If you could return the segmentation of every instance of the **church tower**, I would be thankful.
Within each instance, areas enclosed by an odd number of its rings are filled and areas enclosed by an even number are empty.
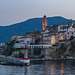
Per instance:
[[[43,30],[45,30],[45,28],[47,25],[47,20],[46,15],[44,15],[43,20]]]

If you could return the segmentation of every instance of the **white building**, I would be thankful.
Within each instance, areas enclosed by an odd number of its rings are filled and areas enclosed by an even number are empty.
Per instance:
[[[67,40],[67,32],[65,31],[60,31],[59,33],[58,31],[59,39],[60,40]]]
[[[67,26],[68,25],[64,26],[63,26],[59,28],[58,32],[59,38],[59,40],[68,40],[72,37],[71,36],[75,37],[75,25],[71,25]]]
[[[7,43],[0,43],[0,47],[3,46],[7,45],[5,44]]]
[[[28,48],[48,48],[52,46],[53,45],[27,45]],[[25,44],[21,43],[15,43],[14,48],[25,48]]]
[[[75,37],[75,25],[74,25],[70,27],[69,26],[67,33],[67,38],[68,40],[72,37],[71,36]]]
[[[17,36],[13,36],[11,37],[11,41],[16,40],[16,39],[24,37],[26,35],[15,35]]]
[[[63,31],[68,31],[68,28],[71,26],[65,25],[59,25],[58,28],[58,32]]]
[[[58,43],[58,34],[56,33],[50,34],[52,33],[47,33],[49,34],[43,34],[43,44],[52,45]]]
[[[18,43],[23,43],[28,45],[32,42],[32,38],[30,36],[24,36],[26,37],[17,38],[16,41],[20,42]]]

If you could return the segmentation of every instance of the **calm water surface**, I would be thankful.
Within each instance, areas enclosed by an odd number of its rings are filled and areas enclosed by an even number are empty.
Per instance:
[[[23,67],[19,66],[10,66],[0,65],[0,75],[75,75],[75,61],[31,61],[31,65],[29,66],[21,66]]]

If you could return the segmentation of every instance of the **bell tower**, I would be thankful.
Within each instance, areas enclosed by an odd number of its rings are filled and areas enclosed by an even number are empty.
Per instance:
[[[45,28],[47,25],[47,20],[46,15],[44,15],[43,20],[43,30],[45,30]]]

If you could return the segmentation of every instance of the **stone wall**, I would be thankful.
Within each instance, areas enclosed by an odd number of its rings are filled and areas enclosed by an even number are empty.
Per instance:
[[[54,58],[55,54],[54,56],[55,53],[54,53],[56,49],[56,47],[52,47],[48,48],[44,48],[42,49],[41,47],[41,53],[37,55],[34,54],[34,48],[28,49],[28,57],[35,58],[42,58],[49,59]],[[19,53],[25,54],[25,50],[19,50],[21,51],[16,51],[12,53],[12,55],[13,57],[17,55],[19,55]]]
[[[45,59],[48,60],[54,58],[55,58],[55,52],[57,47],[52,47],[48,48],[45,48]]]
[[[41,47],[41,53],[37,55],[34,54],[34,48],[32,48],[28,50],[28,53],[29,57],[37,58],[41,57],[45,57],[45,49],[44,48],[42,49]]]

